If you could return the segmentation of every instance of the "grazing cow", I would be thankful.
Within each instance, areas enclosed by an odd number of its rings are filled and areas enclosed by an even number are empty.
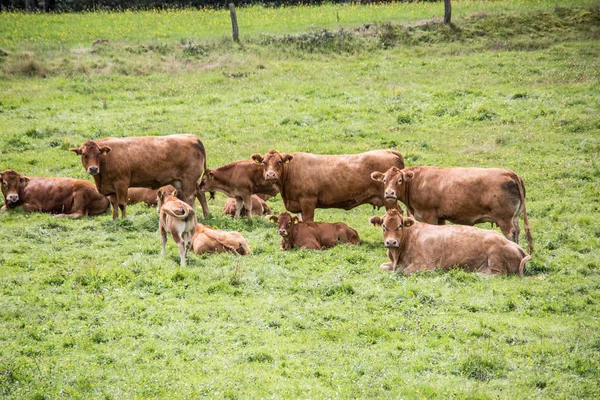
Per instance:
[[[308,222],[313,221],[315,208],[340,208],[348,210],[363,204],[371,204],[377,207],[385,206],[386,209],[399,207],[397,201],[385,201],[383,197],[383,185],[370,179],[370,172],[389,168],[393,166],[400,168],[404,167],[403,157],[399,152],[391,150],[377,150],[359,154],[349,155],[318,155],[306,153],[281,153],[271,150],[263,156],[256,154],[252,155],[252,159],[263,167],[263,174],[266,181],[274,182],[281,193],[285,208],[290,212],[301,213],[301,219]]]
[[[108,196],[113,206],[113,219],[118,218],[118,210],[121,209],[122,216],[126,218],[127,191],[130,186],[157,189],[164,185],[171,184],[181,191],[180,198],[193,205],[197,181],[202,175],[206,166],[206,155],[204,146],[198,138],[192,135],[172,135],[168,136],[160,136],[113,138],[86,141],[80,148],[69,149],[81,156],[82,163],[87,172],[93,176],[99,192]],[[204,193],[198,193],[198,197],[206,217],[208,210]]]
[[[172,195],[168,194],[166,190],[159,189],[157,193],[159,216],[159,231],[161,236],[162,250],[162,256],[166,254],[167,233],[170,233],[178,247],[180,255],[180,265],[185,267],[188,250],[192,247],[192,238],[197,222],[196,216],[193,207]]]
[[[262,167],[251,161],[247,160],[241,160],[226,165],[213,170],[207,170],[198,185],[198,192],[212,192],[217,191],[236,199],[235,219],[239,218],[243,207],[246,212],[246,216],[251,220],[253,207],[251,195],[258,194],[273,196],[277,195],[279,192],[272,182],[267,182],[263,177]]]
[[[252,214],[255,215],[262,216],[265,214],[269,215],[273,214],[272,211],[265,201],[257,195],[253,194],[251,197],[252,205]],[[224,206],[223,213],[225,215],[230,215],[235,216],[236,210],[237,200],[234,198],[228,198]],[[243,206],[240,213],[248,214],[245,208]]]
[[[279,227],[279,233],[281,237],[280,250],[289,250],[295,247],[310,249],[322,249],[334,247],[340,243],[360,244],[359,236],[357,232],[342,222],[333,223],[319,222],[300,222],[297,217],[293,217],[286,212],[276,216],[269,217],[273,222],[277,222]]]
[[[57,178],[27,177],[13,170],[7,170],[0,173],[1,187],[5,203],[1,210],[11,209],[21,205],[25,211],[29,212],[33,211],[57,214],[57,217],[67,217],[76,218],[84,216],[94,216],[104,214],[110,207],[110,203],[107,197],[99,193],[91,182],[69,178]]]
[[[529,250],[533,254],[533,243],[525,205],[525,189],[521,178],[512,171],[503,169],[466,168],[411,167],[406,169],[390,168],[384,173],[374,171],[371,175],[373,180],[385,183],[384,197],[391,200],[397,199],[404,203],[409,213],[418,221],[441,225],[448,221],[456,224],[469,225],[484,222],[496,223],[508,239],[518,244],[520,230],[519,225],[519,213],[523,214]]]
[[[195,230],[192,242],[193,249],[195,254],[211,253],[232,252],[238,255],[249,255],[251,252],[246,240],[240,233],[236,232],[225,231],[217,230],[205,225],[197,224]]]
[[[484,275],[497,275],[518,274],[522,276],[525,263],[532,258],[519,245],[506,239],[499,232],[481,229],[469,226],[453,225],[440,226],[417,222],[411,217],[404,218],[397,210],[389,210],[384,217],[375,216],[369,219],[372,225],[382,227],[384,242],[390,262],[381,264],[380,269],[391,271],[400,270],[406,275],[423,270],[462,268],[468,271],[477,271]]]

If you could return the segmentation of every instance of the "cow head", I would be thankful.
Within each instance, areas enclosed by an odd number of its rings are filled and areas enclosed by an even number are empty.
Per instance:
[[[7,207],[18,202],[20,198],[19,195],[20,190],[26,187],[29,182],[29,178],[13,170],[7,170],[0,173],[0,178],[1,188]]]
[[[206,169],[201,179],[197,183],[197,191],[202,192],[209,192],[210,194],[209,200],[213,200],[215,196],[215,191],[221,189],[221,184],[212,170]]]
[[[250,157],[253,161],[263,166],[263,176],[266,181],[278,181],[282,175],[283,171],[283,166],[288,163],[293,159],[293,155],[286,153],[281,154],[275,150],[269,150],[264,156],[264,157],[258,154],[254,154]]]
[[[89,174],[94,176],[100,174],[100,157],[104,156],[110,152],[111,148],[107,146],[99,146],[94,140],[89,140],[84,143],[80,148],[71,148],[70,150],[81,156],[81,160],[84,167]]]
[[[383,231],[384,245],[387,248],[399,248],[402,241],[402,237],[406,229],[414,225],[415,221],[413,218],[409,217],[404,218],[397,209],[391,209],[382,217],[375,216],[370,218],[370,223],[375,226],[381,226]]]
[[[170,185],[167,185],[162,187],[157,190],[157,209],[160,211],[164,203],[167,196],[172,196],[177,197],[178,192],[177,189]]]
[[[299,222],[298,218],[296,216],[292,217],[289,213],[286,212],[279,214],[279,216],[272,215],[270,218],[271,221],[278,223],[279,233],[282,237],[286,238],[292,235],[292,231],[293,225]]]
[[[414,178],[414,172],[411,171],[401,170],[396,167],[392,167],[384,173],[380,172],[374,172],[371,174],[371,178],[376,181],[382,182],[384,185],[384,198],[389,201],[394,201],[398,200],[398,194],[404,193],[404,184]]]

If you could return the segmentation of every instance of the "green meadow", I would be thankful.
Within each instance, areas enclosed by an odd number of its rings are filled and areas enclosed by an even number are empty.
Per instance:
[[[276,226],[262,218],[234,220],[220,214],[226,197],[219,194],[209,205],[211,214],[203,223],[244,234],[254,254],[241,258],[230,254],[190,256],[187,268],[180,267],[176,245],[169,239],[166,258],[161,256],[157,211],[142,205],[128,206],[128,218],[113,221],[110,215],[72,220],[18,210],[0,213],[0,397],[9,399],[112,398],[440,398],[599,398],[600,375],[600,9],[595,1],[453,1],[453,26],[442,25],[443,3],[348,4],[281,8],[250,7],[238,9],[241,45],[232,43],[228,10],[187,10],[45,14],[0,13],[0,171],[11,168],[30,176],[63,176],[91,180],[70,148],[99,137],[194,133],[205,143],[209,169],[273,149],[328,154],[356,153],[374,149],[397,149],[409,165],[501,167],[512,169],[523,178],[527,191],[527,210],[536,247],[523,276],[486,278],[460,271],[422,273],[407,277],[378,270],[387,259],[380,229],[368,225],[369,216],[385,214],[367,205],[350,210],[316,209],[316,221],[343,221],[360,232],[361,246],[342,245],[327,251],[280,251]],[[285,211],[279,196],[267,202],[276,213]]]

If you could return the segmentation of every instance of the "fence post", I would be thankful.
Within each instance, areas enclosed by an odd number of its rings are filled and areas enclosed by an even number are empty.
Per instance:
[[[231,18],[233,34],[233,40],[237,43],[239,43],[239,31],[234,3],[229,3],[230,14]]]
[[[444,10],[445,8],[444,17],[444,23],[446,24],[450,24],[451,22],[451,0],[444,0]]]

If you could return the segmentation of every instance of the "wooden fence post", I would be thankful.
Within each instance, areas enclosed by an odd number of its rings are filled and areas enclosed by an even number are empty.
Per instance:
[[[451,0],[444,0],[444,10],[445,8],[444,17],[444,23],[446,24],[450,24],[451,22]]]
[[[239,31],[234,3],[229,3],[230,14],[231,18],[233,34],[233,40],[237,43],[239,43]]]

